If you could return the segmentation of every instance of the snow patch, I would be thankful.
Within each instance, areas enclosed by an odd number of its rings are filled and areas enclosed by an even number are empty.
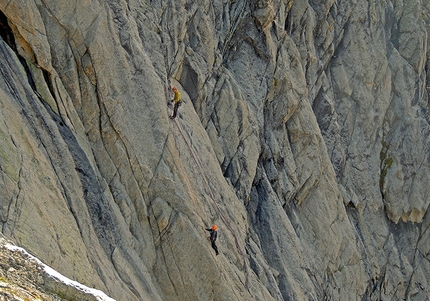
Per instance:
[[[73,287],[80,291],[84,292],[84,293],[93,295],[98,301],[117,301],[109,297],[101,291],[96,289],[90,288],[80,283],[70,279],[61,274],[52,268],[45,264],[37,258],[30,254],[24,249],[10,244],[6,244],[5,247],[12,251],[17,251],[22,253],[29,257],[35,261],[43,267],[45,272],[54,279],[68,286]]]

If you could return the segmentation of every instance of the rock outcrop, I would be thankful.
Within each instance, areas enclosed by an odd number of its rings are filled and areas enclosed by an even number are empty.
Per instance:
[[[336,1],[332,0],[198,1],[13,1],[1,1],[0,6],[1,37],[0,42],[0,216],[3,234],[69,278],[98,289],[118,300],[427,300],[430,295],[430,237],[429,233],[430,127],[427,84],[429,1]],[[175,120],[169,119],[172,85],[178,86],[184,101]],[[220,256],[216,256],[206,238],[209,225],[218,224]]]
[[[39,260],[29,254],[24,249],[17,247],[9,242],[0,235],[0,300],[4,301],[13,300],[37,301],[44,300],[48,301],[67,300],[96,301],[110,301],[114,300],[99,291],[85,286],[67,278],[44,264]]]

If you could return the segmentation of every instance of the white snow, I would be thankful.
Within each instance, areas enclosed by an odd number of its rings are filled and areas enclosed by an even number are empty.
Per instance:
[[[18,251],[28,256],[33,260],[34,260],[44,267],[44,271],[53,278],[58,281],[63,283],[68,286],[75,287],[76,289],[88,294],[95,296],[97,301],[117,301],[109,297],[101,291],[96,289],[90,288],[80,283],[70,279],[61,274],[52,268],[48,266],[42,262],[37,258],[30,254],[24,249],[10,244],[6,244],[7,248],[12,251]]]

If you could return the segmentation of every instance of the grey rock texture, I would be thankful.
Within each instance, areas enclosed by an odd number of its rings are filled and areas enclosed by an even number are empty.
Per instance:
[[[430,296],[430,239],[429,231],[430,130],[427,92],[429,1],[392,1],[276,0],[126,1],[12,1],[0,0],[0,142],[0,218],[4,235],[68,277],[101,290],[116,300],[428,300]],[[184,102],[175,121],[170,119],[173,84],[181,91]],[[219,257],[211,248],[205,228],[213,224],[219,225]]]
[[[0,234],[0,300],[5,301],[13,300],[36,301],[44,300],[49,301],[73,300],[90,301],[111,301],[113,300],[100,291],[86,287],[65,277],[46,265],[23,249],[14,245]]]

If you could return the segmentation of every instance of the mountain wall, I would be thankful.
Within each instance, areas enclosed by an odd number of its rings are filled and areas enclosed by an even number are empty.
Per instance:
[[[0,0],[0,218],[3,234],[70,279],[98,289],[118,300],[422,300],[430,299],[430,185],[430,125],[427,89],[429,0],[321,0],[194,0],[97,0]],[[218,224],[220,255],[216,256],[207,239],[207,227]],[[181,91],[183,102],[176,119],[170,120],[173,85]]]

